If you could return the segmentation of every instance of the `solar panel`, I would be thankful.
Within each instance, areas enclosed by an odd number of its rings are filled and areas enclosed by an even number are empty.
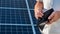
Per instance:
[[[32,0],[0,0],[0,34],[40,34],[39,30],[38,29],[36,25],[36,20],[34,16],[33,7],[35,3],[35,0],[33,0],[33,1]],[[32,2],[31,1],[32,1]]]

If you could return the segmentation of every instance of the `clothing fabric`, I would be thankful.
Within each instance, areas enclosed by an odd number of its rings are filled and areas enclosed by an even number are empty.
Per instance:
[[[42,1],[44,5],[44,9],[48,9],[47,10],[52,8],[57,11],[58,9],[60,12],[60,0],[35,0],[38,1]]]
[[[44,9],[48,9],[47,10],[51,9],[53,4],[53,0],[43,0]]]
[[[49,24],[46,24],[42,32],[44,34],[60,34],[60,19],[55,22],[52,22],[54,23],[47,25]]]
[[[60,19],[58,20],[51,25],[50,24],[51,28],[50,26],[49,34],[60,34]]]

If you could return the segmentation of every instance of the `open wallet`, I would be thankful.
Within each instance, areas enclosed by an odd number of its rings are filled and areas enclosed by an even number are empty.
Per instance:
[[[41,33],[42,34],[44,33],[42,32],[46,27],[44,26],[48,26],[46,24],[48,23],[45,21],[48,21],[48,17],[52,14],[53,11],[54,13],[54,9],[52,8],[43,13],[44,14],[41,19],[39,16],[37,25]]]

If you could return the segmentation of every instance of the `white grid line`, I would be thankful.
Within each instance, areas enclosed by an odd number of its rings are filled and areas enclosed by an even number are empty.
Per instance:
[[[2,15],[2,12],[1,12],[0,11],[1,14],[0,15]],[[1,16],[0,19],[2,18]],[[0,21],[1,23],[1,19]],[[0,28],[1,29],[1,25]],[[1,10],[2,11],[2,8]],[[1,30],[0,31],[1,33]]]
[[[30,20],[32,26],[33,34],[36,34],[35,29],[33,23],[33,22],[30,11],[29,7],[28,2],[29,1],[25,0],[26,2],[27,7]]]
[[[10,12],[10,24],[12,22],[11,19],[11,9]],[[12,24],[11,26],[11,34],[12,34]],[[11,7],[11,2],[10,5]],[[11,1],[12,0],[10,0],[10,1]]]
[[[14,9],[23,10],[27,10],[27,8],[17,8],[5,7],[0,7],[0,9]],[[31,9],[29,10],[33,10],[35,9]]]
[[[7,29],[5,25],[5,28],[5,34],[6,34],[7,31],[6,30]],[[5,24],[6,24],[6,17],[7,16],[5,16]],[[6,11],[7,11],[8,10],[4,10]],[[5,14],[6,15],[6,12],[5,13]],[[5,2],[6,2],[6,1],[5,0]]]
[[[33,26],[31,24],[10,24],[0,23],[0,25],[12,25],[23,26]],[[36,24],[34,26],[38,26]]]

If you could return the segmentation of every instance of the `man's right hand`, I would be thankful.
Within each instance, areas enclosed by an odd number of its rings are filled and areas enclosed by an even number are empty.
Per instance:
[[[34,11],[36,19],[38,19],[38,17],[42,17],[43,15],[43,4],[44,3],[40,2],[37,1],[34,8]]]

